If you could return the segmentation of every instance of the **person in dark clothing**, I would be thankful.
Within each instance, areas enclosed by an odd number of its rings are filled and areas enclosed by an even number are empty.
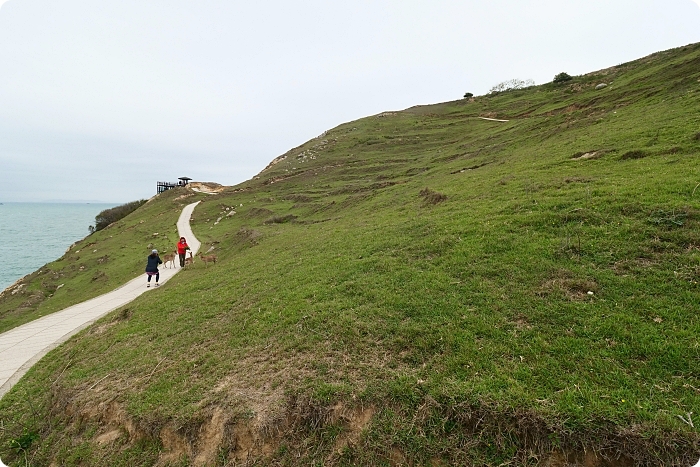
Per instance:
[[[158,265],[163,263],[158,254],[158,251],[154,249],[147,259],[146,273],[147,275],[147,287],[150,287],[151,277],[155,275],[155,287],[159,287],[159,274]]]
[[[186,250],[190,250],[190,248],[187,243],[184,237],[180,237],[180,239],[177,245],[177,251],[179,258],[180,262],[180,266],[183,267],[185,266],[185,260]]]

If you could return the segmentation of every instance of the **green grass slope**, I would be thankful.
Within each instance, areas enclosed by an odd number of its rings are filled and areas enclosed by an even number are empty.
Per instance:
[[[145,258],[153,248],[172,253],[178,240],[176,223],[183,206],[198,199],[203,195],[183,190],[173,190],[153,199],[136,212],[113,224],[77,242],[59,259],[24,277],[0,294],[0,333],[43,316],[108,292],[132,279],[142,272],[145,266]]]
[[[0,456],[7,461],[37,465],[412,465],[689,466],[698,460],[700,437],[690,414],[700,405],[700,331],[698,278],[700,254],[700,44],[658,54],[570,81],[379,115],[344,124],[278,158],[256,178],[203,200],[194,213],[193,227],[204,248],[219,257],[216,265],[199,262],[159,289],[106,318],[48,355],[0,403]]]

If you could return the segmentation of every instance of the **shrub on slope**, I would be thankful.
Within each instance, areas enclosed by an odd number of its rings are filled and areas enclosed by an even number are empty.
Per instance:
[[[146,203],[146,200],[142,200],[134,201],[101,211],[95,218],[95,226],[90,228],[91,232],[99,231],[105,228],[109,225],[122,219]]]

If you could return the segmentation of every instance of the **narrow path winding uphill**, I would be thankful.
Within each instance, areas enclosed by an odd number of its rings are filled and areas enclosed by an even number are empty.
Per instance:
[[[13,329],[0,335],[0,398],[10,390],[28,370],[34,364],[50,351],[106,314],[130,302],[145,292],[153,290],[145,287],[145,274],[139,276],[113,291],[95,298],[46,316]],[[186,238],[194,255],[200,247],[200,243],[193,234],[189,222],[197,202],[186,206],[183,210],[177,223],[178,234]],[[177,273],[181,268],[160,268],[160,282],[164,283]]]

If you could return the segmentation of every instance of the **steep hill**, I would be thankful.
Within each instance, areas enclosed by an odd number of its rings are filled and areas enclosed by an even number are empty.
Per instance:
[[[700,43],[660,53],[569,81],[378,115],[339,126],[276,159],[254,179],[203,198],[191,225],[217,263],[201,263],[108,317],[46,356],[0,403],[0,455],[5,461],[35,465],[486,465],[689,466],[700,456],[700,438],[692,417],[700,403],[700,331],[698,274],[700,270]],[[170,208],[174,201],[166,197],[149,202],[148,209]]]

